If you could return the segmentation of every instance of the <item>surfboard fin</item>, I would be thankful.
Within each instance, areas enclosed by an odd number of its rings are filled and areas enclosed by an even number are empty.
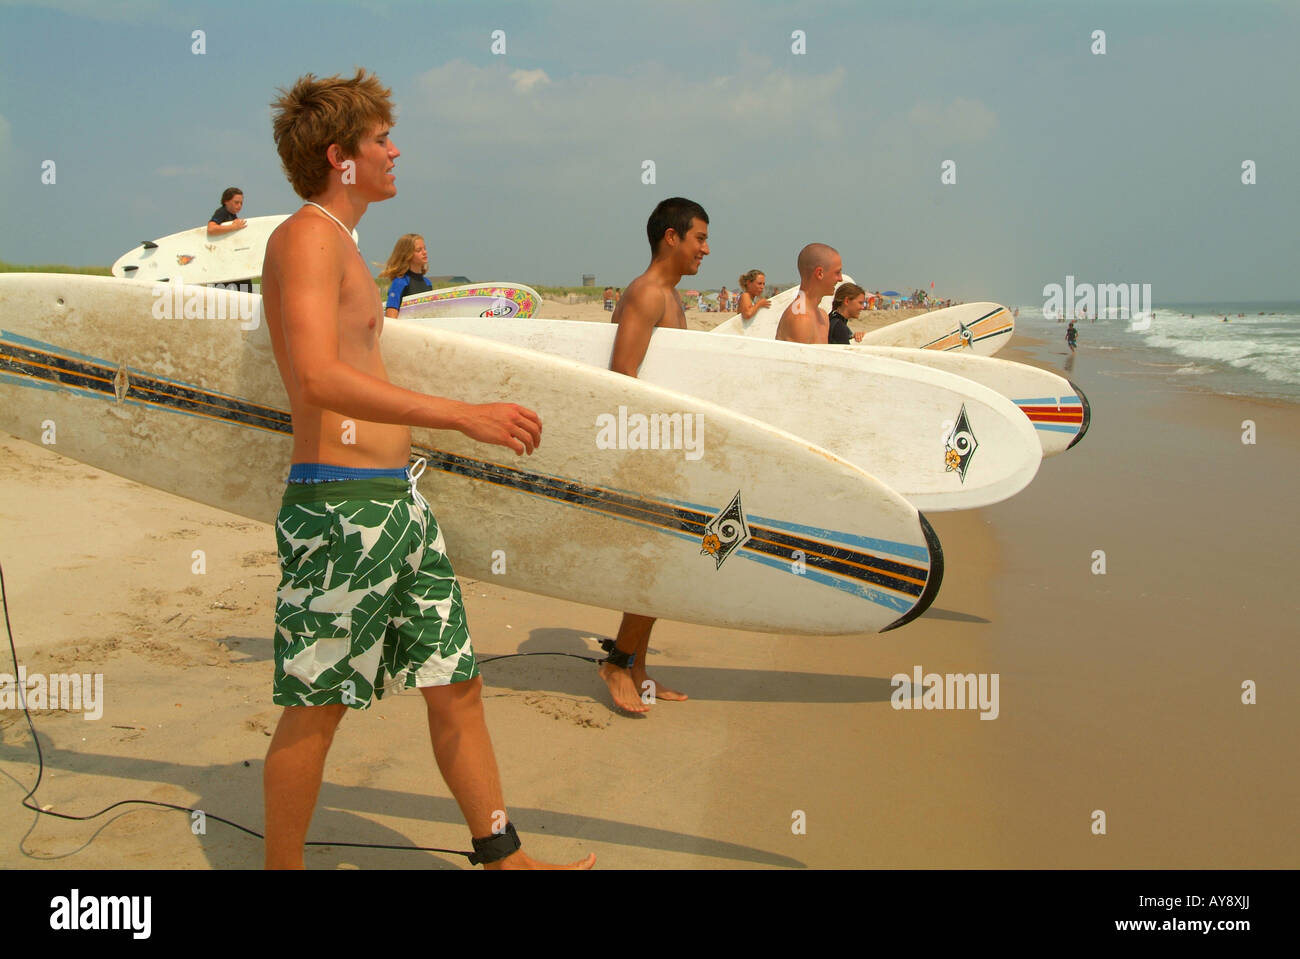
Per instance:
[[[943,579],[944,563],[942,547],[936,533],[923,513],[917,512],[930,556],[930,568],[924,589],[913,608],[879,632],[883,633],[905,625],[920,616],[929,608],[939,591]]]
[[[146,240],[141,243],[143,249],[148,250],[157,249],[157,244],[152,241]]]
[[[1072,448],[1082,439],[1089,429],[1091,417],[1090,404],[1082,390],[1072,381],[1067,381],[1078,397],[1082,405],[1083,417],[1081,426],[1079,432],[1071,441],[1066,448],[1067,450]]]

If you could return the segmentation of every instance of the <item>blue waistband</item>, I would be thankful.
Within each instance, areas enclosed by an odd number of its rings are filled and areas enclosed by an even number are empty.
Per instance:
[[[408,470],[404,468],[364,468],[346,467],[317,463],[293,463],[287,481],[292,484],[309,483],[318,483],[389,477],[399,478],[404,480],[409,479]]]

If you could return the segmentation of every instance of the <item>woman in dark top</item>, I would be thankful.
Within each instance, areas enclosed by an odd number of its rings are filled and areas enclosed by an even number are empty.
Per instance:
[[[860,342],[865,332],[852,333],[847,320],[857,319],[865,306],[866,296],[864,289],[854,283],[844,282],[836,289],[829,318],[828,344],[848,344],[855,340]]]

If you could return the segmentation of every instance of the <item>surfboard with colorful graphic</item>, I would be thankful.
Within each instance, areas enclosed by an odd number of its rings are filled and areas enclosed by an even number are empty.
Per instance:
[[[397,384],[469,402],[517,402],[537,411],[544,425],[544,441],[532,457],[472,441],[458,432],[415,429],[412,452],[428,462],[418,487],[433,505],[450,556],[462,575],[611,609],[704,624],[782,633],[835,634],[881,631],[906,623],[929,607],[942,581],[942,553],[933,531],[915,507],[857,467],[793,435],[714,404],[617,374],[515,347],[396,320],[385,323],[384,354],[390,378]],[[205,287],[176,287],[92,276],[0,274],[0,428],[66,456],[157,488],[264,522],[275,520],[291,453],[291,421],[258,296]]]
[[[903,347],[936,351],[955,351],[977,356],[991,356],[1009,342],[1014,332],[1014,317],[1004,306],[990,302],[977,302],[937,310],[899,321],[866,333],[860,343],[864,345]],[[829,309],[829,302],[824,302],[823,309]]]
[[[399,319],[408,319],[447,316],[466,316],[516,318],[532,317],[541,306],[544,299],[536,291],[526,285],[503,282],[474,284],[435,290],[406,297],[402,300],[398,313]]]

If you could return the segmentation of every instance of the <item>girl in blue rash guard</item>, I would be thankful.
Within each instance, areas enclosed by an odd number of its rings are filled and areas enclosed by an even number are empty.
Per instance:
[[[428,254],[423,236],[411,233],[399,238],[384,269],[380,274],[380,279],[391,279],[385,306],[385,317],[396,318],[403,298],[432,290],[432,286],[425,277],[428,264]]]

